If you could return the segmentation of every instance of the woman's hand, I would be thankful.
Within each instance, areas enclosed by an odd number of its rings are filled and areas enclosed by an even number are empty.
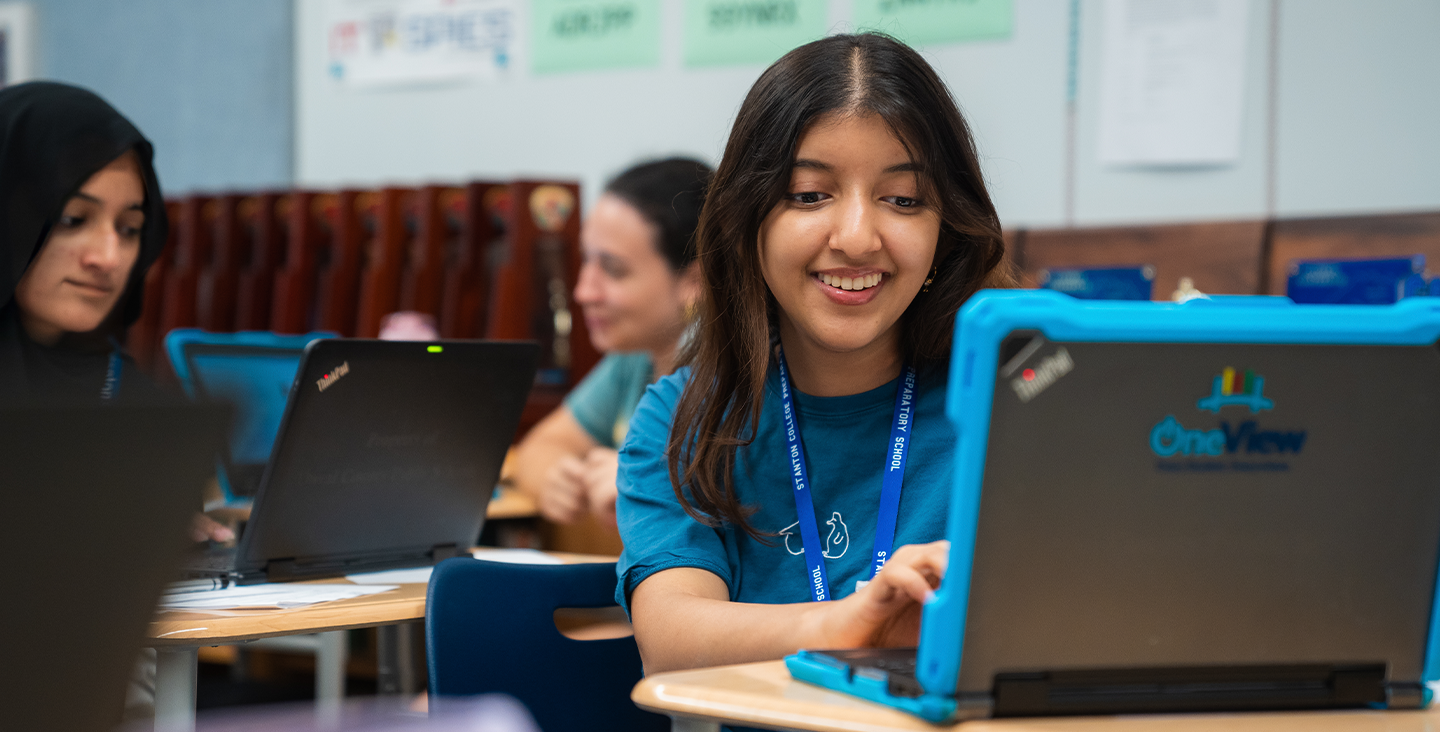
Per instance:
[[[826,613],[818,619],[820,644],[812,647],[838,649],[864,647],[899,647],[916,645],[918,641],[920,614],[924,603],[929,601],[944,575],[948,563],[949,541],[939,541],[927,544],[903,546],[896,550],[880,572],[864,587],[844,599],[823,605]]]
[[[590,450],[585,456],[583,481],[585,485],[588,506],[598,519],[612,526],[616,525],[615,509],[617,498],[618,451],[609,448],[597,447]]]
[[[544,518],[555,523],[568,524],[574,522],[588,510],[585,479],[585,462],[572,455],[563,455],[556,458],[544,475],[538,501],[538,506]]]
[[[197,513],[193,515],[190,531],[191,539],[196,542],[213,541],[219,543],[224,543],[232,541],[236,538],[234,531],[203,513]]]

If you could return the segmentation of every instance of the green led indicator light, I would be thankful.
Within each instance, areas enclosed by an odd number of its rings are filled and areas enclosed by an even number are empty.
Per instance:
[[[443,351],[443,347],[438,345],[431,345],[427,347],[427,351],[431,353],[439,353]]]

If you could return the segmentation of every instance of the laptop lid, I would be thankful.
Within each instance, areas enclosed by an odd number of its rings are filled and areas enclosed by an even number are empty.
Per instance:
[[[1220,668],[1377,667],[1392,687],[1420,688],[1433,638],[1437,556],[1440,551],[1440,494],[1432,448],[1440,439],[1440,302],[1422,298],[1386,307],[1296,306],[1281,298],[1227,298],[1178,304],[1084,302],[1046,291],[981,292],[966,305],[959,320],[947,407],[961,434],[948,533],[952,543],[948,574],[923,617],[917,676],[926,691],[988,700],[1000,680],[1062,672]]]
[[[173,579],[188,541],[188,524],[196,512],[228,419],[224,407],[188,405],[0,409],[0,556],[5,556],[5,602],[0,603],[0,697],[5,729],[107,731],[118,722],[145,633],[165,582]]]
[[[478,538],[486,509],[534,379],[539,346],[529,342],[469,341],[412,342],[348,339],[316,341],[307,346],[247,528],[239,546],[237,566],[242,581],[291,579],[428,563],[469,548]]]

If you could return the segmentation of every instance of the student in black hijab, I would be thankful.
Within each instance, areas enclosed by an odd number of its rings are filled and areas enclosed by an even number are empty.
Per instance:
[[[161,254],[168,226],[163,200],[152,165],[153,147],[129,121],[98,96],[86,90],[54,82],[31,82],[0,89],[0,403],[24,401],[142,400],[158,393],[121,348],[124,330],[139,317],[145,273]]]

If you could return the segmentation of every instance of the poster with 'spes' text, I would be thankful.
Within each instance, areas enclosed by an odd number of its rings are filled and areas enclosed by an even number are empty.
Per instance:
[[[684,49],[685,65],[693,67],[733,64],[769,64],[795,47],[824,36],[829,4],[824,0],[687,0],[685,4]]]
[[[645,68],[659,66],[661,53],[661,5],[659,0],[533,0],[531,4],[531,50],[533,71],[540,73],[626,68]]]
[[[921,45],[1007,38],[1011,35],[1013,22],[1012,0],[852,0],[854,24],[858,30],[878,30],[889,34],[911,45]],[[1046,0],[1057,3],[1061,0]]]
[[[325,24],[329,76],[351,87],[383,86],[493,78],[510,67],[518,17],[515,0],[328,0]]]

